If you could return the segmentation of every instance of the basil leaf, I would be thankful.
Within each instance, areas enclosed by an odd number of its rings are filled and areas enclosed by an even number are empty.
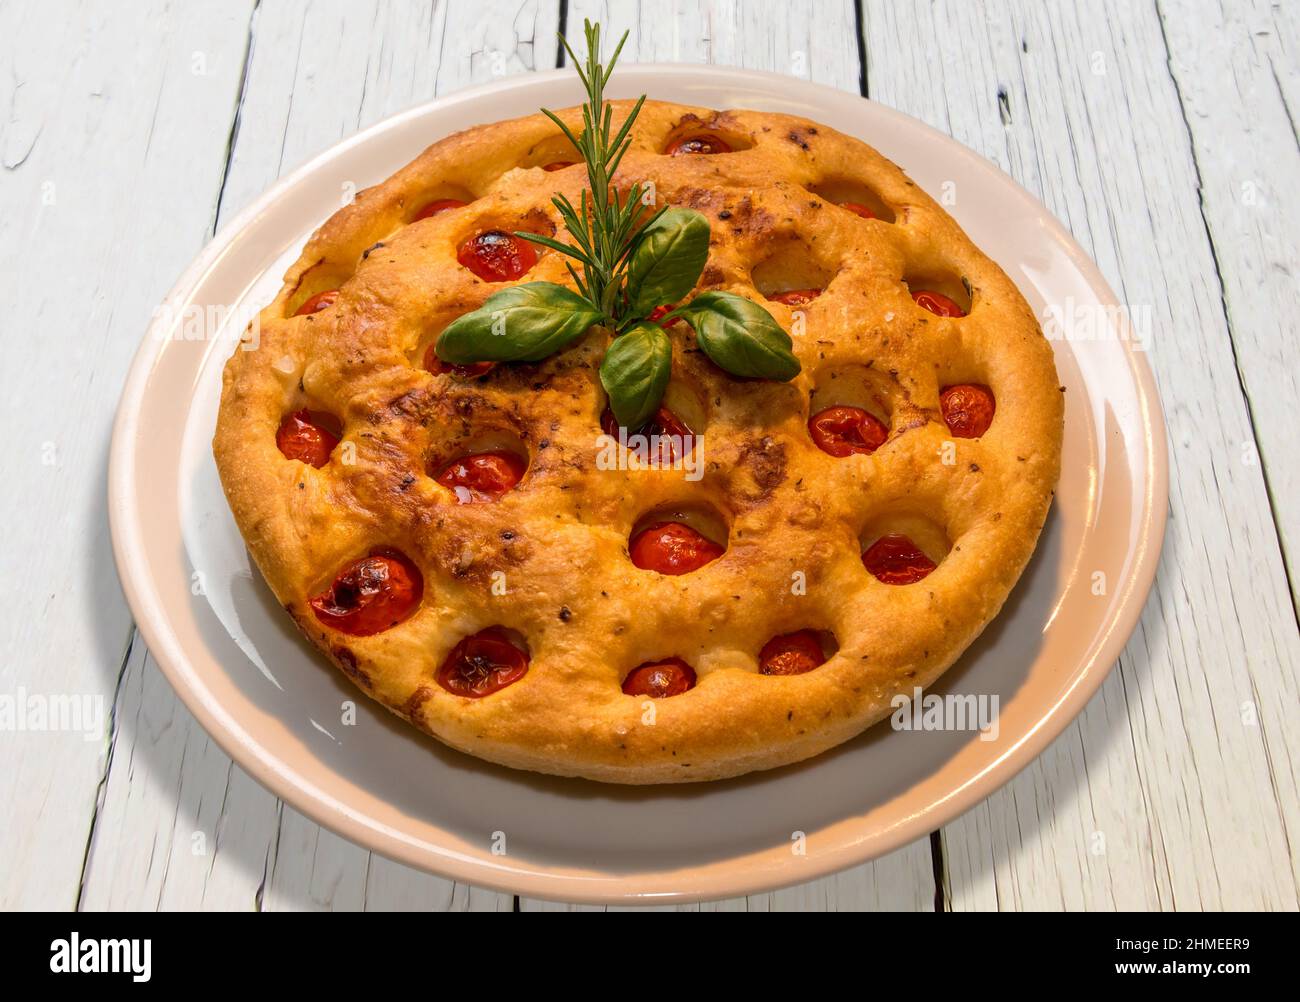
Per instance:
[[[658,408],[668,382],[671,370],[672,350],[670,339],[662,329],[652,324],[638,324],[614,340],[606,352],[600,368],[600,379],[609,397],[610,406],[615,418],[621,426],[634,430],[644,424]]]
[[[800,372],[800,363],[791,351],[792,339],[767,311],[749,299],[726,292],[705,292],[674,312],[685,319],[695,331],[698,345],[713,361],[733,375],[782,381],[788,381]]]
[[[637,243],[628,261],[626,285],[631,315],[641,317],[647,316],[655,307],[677,302],[694,288],[707,260],[711,231],[707,218],[694,210],[670,207],[636,235]]]
[[[554,283],[534,282],[511,287],[495,293],[477,310],[456,319],[441,334],[436,345],[436,355],[446,363],[459,364],[486,361],[540,361],[566,346],[602,320],[602,313],[575,292]]]

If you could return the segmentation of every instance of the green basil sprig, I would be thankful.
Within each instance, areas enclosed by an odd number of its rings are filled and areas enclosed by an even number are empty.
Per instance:
[[[793,354],[791,337],[764,308],[746,298],[726,292],[705,292],[667,316],[681,316],[694,328],[699,347],[719,366],[736,376],[784,381],[792,379],[800,372],[800,364]]]
[[[657,307],[678,302],[692,290],[698,281],[707,260],[711,231],[708,221],[700,212],[681,208],[669,208],[640,231],[640,239],[629,260],[626,287],[629,313],[639,318],[646,317]]]
[[[619,44],[607,67],[600,64],[600,27],[585,22],[587,58],[581,63],[561,35],[587,92],[582,132],[576,135],[556,115],[543,109],[585,160],[589,184],[576,208],[564,194],[553,199],[573,243],[522,231],[515,235],[563,254],[577,292],[555,283],[531,282],[495,292],[478,310],[457,319],[441,333],[435,349],[439,359],[458,366],[475,362],[540,361],[570,344],[595,326],[603,326],[616,335],[600,366],[600,377],[619,425],[636,430],[656,412],[671,374],[672,344],[664,328],[647,320],[655,308],[679,302],[695,288],[707,260],[712,230],[706,217],[688,208],[668,208],[650,212],[642,203],[643,186],[634,183],[624,197],[610,182],[631,143],[630,130],[645,98],[640,98],[615,134],[612,129],[612,110],[602,95],[627,35]],[[674,309],[662,321],[680,317],[694,329],[699,347],[718,365],[736,376],[788,381],[801,371],[789,336],[766,310],[753,301],[730,293],[707,292]]]
[[[638,429],[655,413],[663,396],[671,374],[672,348],[670,339],[663,329],[655,324],[638,323],[614,340],[606,352],[600,368],[600,379],[609,396],[611,409],[619,425],[631,429]]]
[[[483,307],[452,322],[442,333],[435,352],[443,361],[457,365],[488,361],[539,361],[562,349],[602,321],[604,315],[584,298],[563,286],[545,282],[532,282],[505,289],[491,296]]]

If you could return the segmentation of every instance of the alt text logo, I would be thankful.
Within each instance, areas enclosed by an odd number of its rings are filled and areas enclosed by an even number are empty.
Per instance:
[[[607,433],[599,436],[596,441],[597,448],[596,467],[600,470],[625,470],[629,471],[674,469],[685,471],[684,480],[697,481],[702,478],[704,470],[703,449],[697,436],[654,432],[628,434],[627,429],[619,427],[617,438]]]
[[[32,692],[21,686],[14,693],[0,693],[0,732],[35,732],[78,733],[87,741],[101,741],[105,736],[104,696],[97,694],[56,693],[52,694]]]
[[[134,982],[149,982],[151,975],[151,939],[81,939],[77,932],[72,932],[68,939],[56,939],[51,942],[50,970],[54,973],[92,973],[131,974]]]
[[[999,733],[998,717],[1000,701],[997,694],[982,695],[966,694],[923,694],[921,688],[916,687],[910,697],[905,694],[896,694],[890,702],[895,711],[891,716],[891,726],[898,731],[978,731],[980,741],[995,741]]]

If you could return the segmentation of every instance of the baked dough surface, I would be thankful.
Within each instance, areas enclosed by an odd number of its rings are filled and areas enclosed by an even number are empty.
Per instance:
[[[647,101],[617,180],[653,182],[660,203],[692,207],[709,217],[714,239],[700,286],[756,298],[790,331],[804,371],[789,384],[730,379],[695,349],[689,327],[673,326],[674,370],[665,403],[703,438],[699,480],[679,470],[597,469],[603,394],[596,371],[609,335],[599,329],[544,363],[503,365],[477,380],[423,370],[423,352],[445,326],[505,285],[484,283],[456,261],[460,242],[490,228],[554,233],[562,224],[549,199],[562,190],[576,203],[587,178],[582,166],[546,173],[540,166],[575,154],[542,114],[452,134],[333,216],[311,238],[274,302],[261,313],[258,349],[235,351],[226,367],[214,452],[230,506],[257,566],[305,635],[372,698],[448,745],[507,766],[618,783],[702,782],[800,761],[851,738],[891,712],[892,697],[932,683],[995,617],[1034,549],[1058,477],[1064,408],[1050,348],[1021,293],[932,199],[868,145],[805,119],[747,111],[718,112]],[[371,637],[344,636],[319,623],[309,604],[346,564],[380,546],[402,550],[424,573],[423,601],[410,619]],[[629,535],[648,513],[679,508],[713,514],[728,527],[726,554],[694,573],[674,577],[636,568],[627,556]],[[523,679],[481,700],[456,696],[434,681],[438,667],[461,638],[497,624],[523,637],[532,659]],[[494,503],[461,504],[429,475],[431,464],[497,445],[527,451],[530,469],[516,488]],[[811,410],[842,402],[868,407],[884,419],[891,437],[875,454],[837,459],[815,448],[806,429]],[[319,470],[280,454],[275,433],[284,415],[305,406],[337,415],[345,436]],[[907,531],[940,565],[923,582],[893,587],[871,577],[860,560],[864,546],[891,530]],[[757,653],[772,636],[807,628],[832,634],[839,650],[817,670],[790,678],[758,674]],[[939,414],[940,387],[959,382],[985,383],[996,394],[996,419],[982,439],[953,439]],[[699,674],[694,690],[655,702],[621,693],[622,678],[638,664],[671,656],[683,657]],[[954,320],[927,313],[912,302],[908,285],[965,297],[970,315]],[[736,152],[666,157],[666,144],[685,134],[720,134]],[[524,280],[570,284],[559,253],[545,252]],[[759,290],[825,287],[798,315]],[[834,203],[876,197],[894,220],[864,220]],[[310,316],[292,315],[312,294],[340,288],[335,306]],[[411,223],[431,200],[454,196],[470,205]],[[560,113],[576,129],[578,108]]]

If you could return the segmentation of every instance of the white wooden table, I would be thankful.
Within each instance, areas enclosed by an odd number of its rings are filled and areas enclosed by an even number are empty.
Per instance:
[[[102,741],[66,733],[0,731],[0,908],[463,909],[555,908],[413,872],[337,838],[275,799],[236,768],[180,705],[134,631],[113,567],[106,526],[105,477],[110,425],[125,372],[154,306],[216,229],[285,171],[354,131],[405,107],[498,76],[557,66],[557,28],[577,41],[584,16],[630,34],[625,60],[727,63],[783,72],[869,95],[947,132],[1014,175],[1067,224],[1125,302],[1152,310],[1151,351],[1171,436],[1170,522],[1158,578],[1137,633],[1089,709],[1017,780],[947,827],[881,860],[805,886],[704,907],[767,909],[1296,909],[1300,887],[1300,642],[1296,616],[1300,527],[1297,405],[1300,208],[1300,5],[1258,0],[1051,3],[764,0],[654,3],[525,0],[230,2],[11,0],[0,7],[0,380],[4,448],[0,695],[100,696],[108,720]]]

